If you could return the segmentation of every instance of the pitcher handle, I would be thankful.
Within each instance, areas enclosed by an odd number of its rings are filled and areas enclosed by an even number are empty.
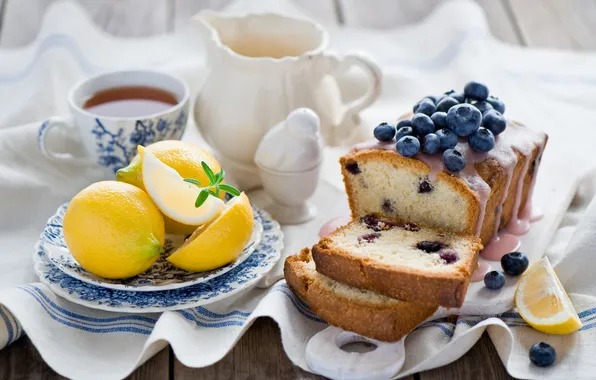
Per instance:
[[[351,52],[341,57],[331,53],[326,55],[331,67],[330,73],[333,75],[340,75],[346,72],[354,66],[361,68],[369,78],[369,85],[366,92],[360,97],[344,105],[345,109],[342,121],[349,117],[358,113],[372,104],[379,96],[381,91],[382,73],[381,69],[372,57],[362,52]]]

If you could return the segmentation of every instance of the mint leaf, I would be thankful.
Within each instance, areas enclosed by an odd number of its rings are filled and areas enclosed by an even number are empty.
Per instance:
[[[211,168],[208,166],[206,162],[202,161],[201,163],[202,167],[210,182],[210,184],[214,184],[216,182],[215,175]]]
[[[219,187],[220,190],[224,191],[229,194],[234,196],[238,196],[241,194],[239,190],[232,186],[227,184],[220,184]]]
[[[199,194],[195,202],[195,207],[198,208],[205,202],[209,195],[209,191],[205,189],[203,189]]]
[[[193,184],[200,187],[202,186],[201,184],[198,180],[191,178],[187,178],[183,180],[185,181],[185,182]]]

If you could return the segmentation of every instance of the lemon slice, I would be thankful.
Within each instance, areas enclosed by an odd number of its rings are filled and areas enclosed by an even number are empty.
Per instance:
[[[212,220],[219,215],[225,206],[225,203],[220,199],[210,195],[200,207],[195,208],[195,202],[200,192],[200,188],[192,184],[185,182],[183,178],[173,169],[160,161],[151,151],[139,145],[138,150],[143,157],[142,177],[145,189],[162,213],[175,221],[189,225],[202,225]]]
[[[252,209],[248,197],[243,193],[230,200],[218,218],[196,230],[186,241],[183,245],[166,259],[175,266],[188,271],[197,272],[211,270],[222,266],[234,260],[239,256],[250,239],[254,224]]]
[[[535,329],[545,333],[562,335],[571,333],[581,328],[582,324],[572,303],[555,273],[548,259],[544,257],[543,259],[530,267],[519,281],[515,294],[515,305],[522,318]]]

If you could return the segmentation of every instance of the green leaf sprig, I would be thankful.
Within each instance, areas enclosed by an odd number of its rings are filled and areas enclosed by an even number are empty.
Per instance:
[[[206,201],[209,195],[212,195],[218,197],[222,191],[233,196],[240,196],[240,191],[231,185],[220,183],[224,180],[225,174],[223,168],[216,175],[206,162],[202,161],[201,164],[202,168],[209,180],[209,184],[203,188],[202,184],[198,180],[191,178],[184,179],[185,182],[193,184],[201,188],[201,190],[195,202],[195,207],[198,208]]]

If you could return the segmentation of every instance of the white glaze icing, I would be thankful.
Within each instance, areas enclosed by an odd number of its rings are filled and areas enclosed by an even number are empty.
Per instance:
[[[456,149],[460,151],[466,160],[466,167],[458,173],[451,173],[444,167],[441,154],[429,155],[420,153],[413,157],[425,163],[429,168],[429,179],[434,180],[439,172],[447,172],[465,181],[477,198],[480,206],[480,213],[478,217],[475,231],[476,235],[480,234],[486,211],[486,207],[491,191],[490,187],[477,172],[474,165],[489,158],[495,159],[507,172],[507,177],[504,195],[500,201],[500,206],[495,215],[495,224],[493,240],[499,230],[503,204],[508,194],[517,160],[516,151],[522,154],[525,160],[518,180],[516,184],[516,192],[512,217],[506,228],[511,233],[524,234],[529,227],[529,219],[520,217],[520,208],[523,189],[523,183],[531,164],[531,155],[536,146],[539,150],[537,156],[541,156],[546,138],[543,132],[534,131],[516,122],[508,122],[507,129],[495,138],[495,146],[489,153],[481,153],[473,151],[464,139],[459,140]],[[354,146],[352,152],[367,149],[372,149],[396,151],[395,141],[387,142],[380,142],[376,140],[371,140]],[[536,177],[534,174],[528,193],[528,198],[526,204],[530,205]]]

